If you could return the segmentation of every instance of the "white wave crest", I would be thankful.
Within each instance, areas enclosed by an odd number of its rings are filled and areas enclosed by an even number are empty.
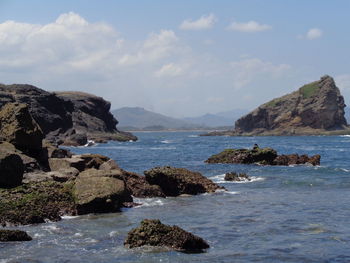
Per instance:
[[[175,147],[152,147],[149,149],[154,150],[174,150],[177,148]]]
[[[172,143],[174,141],[168,140],[162,140],[161,143],[166,144]]]
[[[208,179],[210,179],[216,183],[249,183],[261,181],[263,181],[267,178],[255,176],[252,176],[248,179],[244,179],[241,181],[228,181],[224,180],[225,174],[221,174],[219,175],[213,176]]]
[[[60,217],[65,220],[66,220],[78,218],[80,216],[73,216],[65,215]]]
[[[224,189],[219,189],[215,191],[215,193],[222,194],[226,194],[235,195],[240,193],[237,191],[228,191]]]
[[[197,135],[190,135],[187,137],[193,138],[200,137]]]
[[[134,198],[134,202],[136,203],[140,203],[141,205],[134,207],[137,208],[146,207],[159,206],[163,206],[164,204],[164,198]]]

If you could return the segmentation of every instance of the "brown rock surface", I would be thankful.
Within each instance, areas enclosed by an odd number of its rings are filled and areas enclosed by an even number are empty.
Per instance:
[[[42,144],[43,134],[39,126],[32,117],[29,112],[29,108],[26,104],[12,103],[8,103],[0,109],[0,136],[3,140],[8,142],[14,145],[18,149],[31,156],[35,157],[39,155],[42,148]]]

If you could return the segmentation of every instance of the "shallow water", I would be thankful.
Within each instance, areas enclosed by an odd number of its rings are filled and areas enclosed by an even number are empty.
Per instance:
[[[122,168],[139,173],[156,166],[168,165],[186,168],[197,171],[226,187],[228,191],[189,197],[137,199],[143,206],[124,210],[120,213],[66,217],[62,221],[32,226],[20,227],[34,237],[33,241],[21,243],[0,243],[0,263],[11,262],[207,262],[350,262],[350,209],[350,136],[268,137],[198,137],[196,132],[150,132],[148,133],[136,133],[140,141],[122,143],[112,142],[91,147],[71,148],[75,153],[100,153],[115,159]],[[193,254],[145,249],[130,250],[123,247],[123,242],[129,230],[138,225],[143,218],[158,218],[164,223],[177,225],[206,239],[211,247],[205,254]],[[280,153],[321,154],[321,166],[268,167],[253,165],[205,164],[204,160],[226,148],[243,148],[252,147],[255,142],[261,147],[273,147]],[[233,183],[223,181],[224,174],[231,171],[244,172],[255,178],[251,182]]]

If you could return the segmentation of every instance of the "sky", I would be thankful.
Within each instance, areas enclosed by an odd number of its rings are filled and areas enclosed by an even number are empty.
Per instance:
[[[112,109],[128,106],[137,106],[174,117],[186,117],[237,109],[251,110],[272,99],[293,91],[308,82],[314,81],[326,74],[333,76],[346,101],[350,106],[350,0],[196,0],[187,1],[147,0],[119,0],[70,0],[50,1],[0,0],[0,82],[5,84],[20,83],[31,84],[48,91],[62,91],[71,90],[88,92],[102,97],[112,103]]]

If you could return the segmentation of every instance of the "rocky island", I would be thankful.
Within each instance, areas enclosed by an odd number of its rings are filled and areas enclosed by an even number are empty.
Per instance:
[[[350,129],[347,124],[344,114],[344,110],[345,106],[344,99],[334,81],[332,77],[325,75],[319,80],[307,84],[301,87],[296,91],[263,104],[248,114],[242,117],[235,122],[235,128],[233,131],[219,132],[213,132],[204,135],[229,135],[233,136],[278,135],[321,135],[344,134],[350,134]]]

